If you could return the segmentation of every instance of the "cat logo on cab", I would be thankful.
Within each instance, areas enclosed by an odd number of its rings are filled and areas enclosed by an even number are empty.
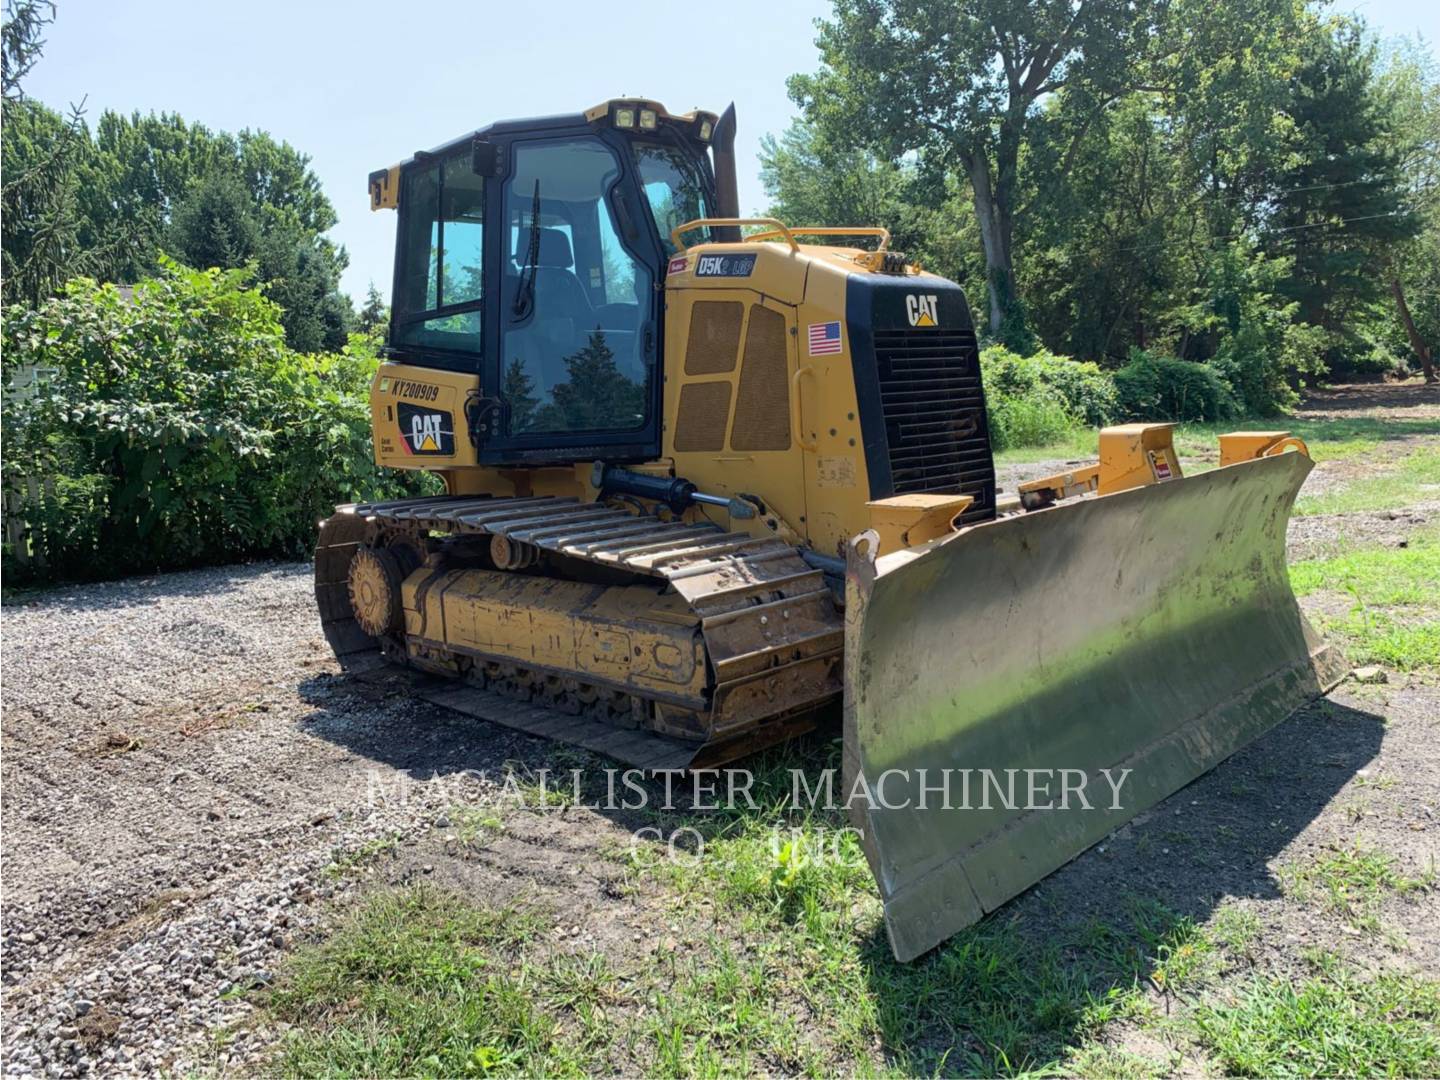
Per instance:
[[[934,294],[908,294],[906,298],[906,307],[909,325],[919,327],[933,327],[938,326],[938,296]]]
[[[455,451],[452,417],[448,411],[436,411],[400,402],[397,410],[402,446],[408,454],[421,455],[453,456]]]

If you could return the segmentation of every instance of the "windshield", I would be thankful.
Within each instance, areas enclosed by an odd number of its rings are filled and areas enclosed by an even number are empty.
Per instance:
[[[711,212],[699,163],[679,145],[652,143],[635,143],[634,150],[642,185],[667,255],[676,254],[670,234],[674,228],[689,221],[709,216]],[[687,244],[709,240],[709,229],[695,231],[686,236]]]

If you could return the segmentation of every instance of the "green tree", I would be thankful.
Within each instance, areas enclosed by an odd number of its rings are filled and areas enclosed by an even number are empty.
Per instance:
[[[339,274],[333,249],[324,238],[305,235],[303,231],[276,230],[263,240],[258,265],[267,295],[282,307],[281,320],[288,344],[299,351],[310,352],[342,348],[347,340],[354,318],[349,299],[339,290]]]
[[[187,265],[231,269],[242,266],[256,255],[261,236],[259,225],[255,220],[252,200],[237,176],[223,171],[216,171],[200,178],[175,209],[166,236],[165,248]]]
[[[761,181],[770,200],[769,214],[796,226],[884,226],[892,234],[891,248],[912,255],[927,268],[965,284],[983,284],[983,266],[976,259],[978,233],[968,202],[944,176],[925,175],[914,161],[894,162],[860,146],[833,142],[815,124],[796,120],[778,139],[771,135],[763,136],[760,149]]]
[[[1276,211],[1265,227],[1271,252],[1289,256],[1293,268],[1279,290],[1298,303],[1298,320],[1324,329],[1330,339],[1329,358],[1333,367],[1357,346],[1356,322],[1365,307],[1379,302],[1388,284],[1380,265],[1382,252],[1419,232],[1420,221],[1406,208],[1401,156],[1391,145],[1391,124],[1375,82],[1375,50],[1354,22],[1340,21],[1307,36],[1287,112],[1295,133],[1290,145],[1293,164],[1275,174]]]
[[[45,42],[42,36],[45,28],[53,22],[55,14],[55,4],[46,0],[5,0],[3,25],[0,25],[0,90],[5,100],[16,100],[23,96],[19,85],[41,56]]]
[[[1399,40],[1391,48],[1378,84],[1392,126],[1389,144],[1400,160],[1409,203],[1420,221],[1417,235],[1388,247],[1380,263],[1394,304],[1397,352],[1408,350],[1419,364],[1427,383],[1436,381],[1434,354],[1440,342],[1440,72],[1433,57],[1420,41]]]
[[[5,303],[37,304],[57,291],[68,278],[92,270],[97,260],[94,251],[84,244],[82,168],[89,150],[82,115],[77,107],[68,121],[35,101],[6,99],[0,105],[0,216],[0,295]]]
[[[1024,338],[1024,316],[1016,291],[1014,246],[1024,142],[1039,101],[1063,88],[1093,100],[1112,100],[1144,70],[1150,42],[1164,33],[1167,4],[1124,0],[1030,0],[1026,3],[1003,0],[836,0],[833,19],[821,23],[818,42],[824,67],[816,74],[792,77],[790,93],[821,129],[861,140],[893,160],[914,153],[929,168],[960,171],[969,181],[985,264],[991,334]]]
[[[23,95],[21,81],[43,54],[43,30],[54,20],[55,6],[46,0],[6,0],[0,35],[0,181],[0,295],[5,303],[20,301],[35,303],[54,292],[68,277],[84,272],[90,261],[82,240],[79,167],[89,147],[83,121],[83,105],[74,107],[68,120]]]
[[[37,102],[6,100],[3,137],[5,303],[39,304],[69,278],[82,273],[106,281],[131,284],[156,273],[158,253],[169,248],[194,266],[234,268],[253,260],[274,298],[284,306],[283,323],[290,346],[303,349],[342,349],[354,314],[338,283],[349,257],[324,235],[337,218],[304,154],[262,132],[218,133],[173,114],[102,114],[91,137],[77,115],[69,122]]]
[[[506,368],[502,397],[508,407],[509,417],[509,432],[521,433],[533,429],[539,402],[534,393],[533,379],[525,372],[522,362],[515,358]]]
[[[357,329],[364,333],[370,334],[378,330],[382,332],[389,323],[389,308],[373,281],[368,286],[366,297],[357,317]]]

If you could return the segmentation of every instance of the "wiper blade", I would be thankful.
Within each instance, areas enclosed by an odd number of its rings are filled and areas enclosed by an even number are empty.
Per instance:
[[[540,183],[538,177],[535,183],[531,216],[529,244],[525,263],[521,266],[521,278],[512,308],[513,319],[518,320],[527,316],[534,307],[535,279],[538,262],[540,238],[539,226],[540,208]]]

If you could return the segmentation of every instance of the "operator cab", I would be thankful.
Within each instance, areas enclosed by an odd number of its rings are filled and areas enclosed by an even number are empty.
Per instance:
[[[575,115],[498,123],[371,176],[372,208],[399,208],[388,357],[405,363],[479,374],[480,388],[466,404],[466,420],[482,464],[527,464],[588,459],[649,460],[659,453],[663,298],[660,290],[675,226],[717,214],[715,168],[706,152],[724,130],[714,113],[670,114],[654,101],[618,100]],[[721,167],[734,168],[727,141]],[[733,133],[733,111],[724,118]]]

